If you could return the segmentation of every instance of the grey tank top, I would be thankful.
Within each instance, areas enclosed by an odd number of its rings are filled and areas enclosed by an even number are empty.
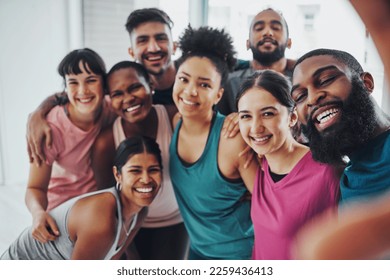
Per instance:
[[[116,199],[118,221],[116,231],[116,236],[114,242],[104,259],[107,260],[112,258],[117,252],[121,250],[123,246],[126,242],[119,246],[119,239],[122,226],[122,216],[120,199],[115,187],[85,194],[73,198],[67,201],[50,211],[50,215],[55,219],[59,228],[61,235],[54,241],[43,243],[36,240],[32,237],[32,228],[30,227],[26,228],[21,234],[2,255],[0,259],[5,260],[63,260],[70,259],[73,251],[74,244],[70,238],[67,225],[68,223],[68,216],[72,208],[77,201],[83,198],[97,194],[107,192],[112,193]],[[135,235],[135,231],[139,229],[141,222],[138,218],[138,216],[145,217],[144,213],[138,213],[134,218],[130,228],[131,234],[130,232],[129,238]],[[147,209],[143,208],[142,212]]]

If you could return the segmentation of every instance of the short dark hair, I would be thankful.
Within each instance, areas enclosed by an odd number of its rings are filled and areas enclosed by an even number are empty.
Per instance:
[[[173,26],[173,22],[167,14],[163,11],[157,8],[144,8],[142,9],[138,9],[131,12],[127,19],[125,26],[129,34],[131,34],[132,30],[141,24],[147,22],[160,22],[167,25],[171,30]]]
[[[236,102],[236,108],[238,108],[238,103],[241,97],[250,89],[255,87],[257,88],[261,88],[267,91],[271,94],[277,99],[279,103],[286,107],[291,114],[295,107],[295,103],[290,94],[291,88],[291,82],[283,75],[273,70],[257,70],[253,74],[244,80],[240,87],[237,97]]]
[[[322,48],[320,49],[316,49],[309,52],[300,57],[297,61],[295,65],[293,70],[301,63],[306,59],[311,57],[324,55],[328,55],[333,57],[340,62],[344,64],[351,70],[353,75],[356,76],[360,76],[364,71],[361,65],[357,60],[357,59],[350,54],[344,51],[332,49],[328,49]]]
[[[153,139],[149,137],[139,135],[128,138],[121,142],[117,149],[114,161],[114,165],[120,174],[122,168],[131,157],[137,154],[140,154],[144,152],[151,154],[155,156],[158,162],[161,169],[163,168],[162,163],[161,151],[157,142]]]
[[[65,76],[69,74],[73,74],[77,75],[82,73],[82,69],[81,71],[79,64],[81,61],[85,70],[90,74],[89,70],[91,70],[94,74],[102,76],[104,90],[106,90],[106,67],[104,62],[102,58],[94,51],[88,48],[81,49],[76,49],[67,54],[62,60],[59,64],[57,68],[59,75],[65,80]]]
[[[281,17],[284,24],[286,28],[287,39],[288,37],[289,39],[289,28],[286,20],[282,12],[271,7],[264,9],[256,14],[256,16],[263,12],[268,11],[272,11],[276,13]],[[250,29],[251,28],[252,28],[253,23],[253,19],[251,25]]]
[[[107,79],[115,72],[121,69],[134,68],[132,69],[136,70],[137,74],[145,78],[146,82],[149,83],[150,83],[150,78],[149,74],[143,65],[140,64],[136,62],[130,61],[122,61],[120,62],[115,64],[109,71],[107,75]]]
[[[221,76],[221,85],[224,86],[229,74],[235,65],[236,61],[235,55],[236,53],[234,49],[232,37],[223,29],[218,29],[207,26],[204,26],[194,30],[189,24],[179,39],[179,45],[182,52],[182,56],[178,61],[178,67],[189,58],[196,56],[208,58],[214,65]]]

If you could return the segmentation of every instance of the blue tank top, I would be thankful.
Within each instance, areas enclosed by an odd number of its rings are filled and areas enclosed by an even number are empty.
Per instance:
[[[181,119],[175,129],[170,146],[170,174],[181,213],[190,236],[191,248],[195,253],[207,259],[247,259],[251,258],[253,243],[253,227],[250,216],[250,201],[239,201],[247,190],[242,180],[234,182],[225,178],[220,172],[218,166],[218,151],[220,135],[225,116],[217,113],[211,128],[205,148],[200,158],[194,164],[186,164],[177,155],[178,135],[181,125]]]

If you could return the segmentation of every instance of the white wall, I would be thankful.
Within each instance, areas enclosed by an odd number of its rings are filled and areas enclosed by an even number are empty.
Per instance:
[[[24,184],[27,179],[29,165],[28,161],[25,137],[26,122],[28,115],[45,97],[54,92],[62,89],[62,82],[55,69],[61,59],[68,51],[67,0],[36,0],[32,1],[24,0],[0,0],[0,36],[1,40],[0,49],[0,151],[1,164],[3,172],[0,184]]]

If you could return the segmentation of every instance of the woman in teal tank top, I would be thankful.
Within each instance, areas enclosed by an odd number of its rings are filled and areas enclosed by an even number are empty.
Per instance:
[[[254,161],[245,169],[245,159],[237,156],[247,146],[239,134],[232,138],[221,137],[222,126],[225,117],[213,110],[214,105],[221,99],[223,92],[222,84],[227,77],[228,72],[234,65],[235,60],[231,37],[222,30],[213,29],[209,27],[202,27],[196,30],[188,27],[180,39],[180,44],[183,55],[179,61],[179,65],[173,90],[173,98],[181,116],[180,120],[176,126],[170,147],[170,168],[171,178],[181,213],[190,237],[190,250],[189,259],[249,259],[252,253],[253,241],[253,228],[250,216],[250,201],[243,198],[248,189],[252,189],[257,165]]]

